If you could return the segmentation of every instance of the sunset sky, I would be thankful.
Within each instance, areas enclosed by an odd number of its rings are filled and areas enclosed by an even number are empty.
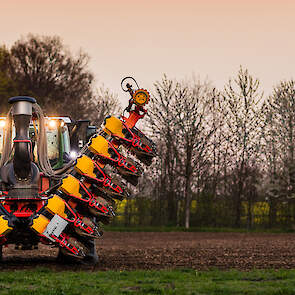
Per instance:
[[[266,94],[270,93],[273,86],[281,80],[295,78],[295,1],[275,0],[248,1],[234,0],[189,0],[151,0],[147,1],[133,0],[120,1],[68,0],[18,0],[0,0],[0,42],[10,47],[17,39],[30,33],[46,35],[59,35],[72,52],[77,52],[81,47],[91,57],[89,66],[95,75],[97,86],[103,84],[119,95],[120,100],[125,104],[127,97],[120,89],[120,81],[124,76],[131,75],[136,78],[141,87],[148,88],[165,73],[172,78],[183,79],[194,74],[202,79],[208,78],[221,90],[230,77],[235,77],[240,65],[248,68],[250,73],[261,80],[261,85]]]

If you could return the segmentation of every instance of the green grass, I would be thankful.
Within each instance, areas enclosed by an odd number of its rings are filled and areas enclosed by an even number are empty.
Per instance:
[[[159,226],[151,227],[142,226],[142,227],[138,226],[134,227],[134,226],[127,227],[121,226],[115,226],[109,225],[104,227],[105,231],[128,232],[226,232],[249,233],[294,233],[295,231],[290,228],[274,228],[270,229],[260,228],[251,229],[239,228],[217,227],[193,227],[186,229],[183,227],[169,227],[167,226],[163,227]]]
[[[33,271],[6,271],[0,272],[0,294],[33,295],[62,295],[115,294],[204,294],[212,295],[239,294],[258,295],[279,294],[286,295],[291,294],[295,294],[295,270],[256,270],[249,272],[211,270],[206,272],[200,272],[193,270],[151,271],[133,271],[81,272],[55,272],[48,269],[42,269],[40,268]]]

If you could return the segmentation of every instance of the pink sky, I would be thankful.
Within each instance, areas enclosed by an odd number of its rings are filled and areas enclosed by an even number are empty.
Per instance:
[[[120,79],[127,75],[133,75],[143,88],[151,88],[154,81],[160,79],[164,73],[173,78],[182,79],[190,76],[194,73],[203,79],[207,77],[221,90],[230,77],[236,76],[240,64],[248,68],[250,72],[261,80],[261,85],[267,94],[271,92],[272,86],[281,80],[295,78],[295,35],[295,1],[265,1],[213,0],[201,1],[151,0],[147,1],[133,0],[120,1],[62,0],[58,1],[10,0],[0,0],[0,42],[10,46],[22,36],[32,33],[61,36],[70,49],[75,53],[80,47],[91,56],[90,69],[94,72],[98,86],[102,83],[118,94],[124,105],[128,98],[120,90]]]

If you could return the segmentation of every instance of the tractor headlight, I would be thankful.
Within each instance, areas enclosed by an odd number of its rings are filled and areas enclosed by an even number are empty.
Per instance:
[[[4,120],[0,120],[0,128],[4,128],[6,125],[6,121]]]
[[[57,122],[53,120],[49,120],[48,125],[49,127],[53,129],[57,127]]]
[[[59,120],[53,119],[48,119],[47,121],[47,125],[48,129],[54,130],[58,128],[58,126],[59,128],[61,124],[60,124]]]

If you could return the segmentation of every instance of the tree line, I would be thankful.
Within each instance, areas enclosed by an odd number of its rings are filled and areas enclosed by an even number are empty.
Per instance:
[[[279,82],[269,97],[265,98],[258,79],[249,74],[248,70],[240,68],[236,77],[228,81],[223,90],[218,90],[209,83],[195,80],[180,82],[164,76],[162,80],[156,82],[149,119],[151,133],[159,147],[159,156],[156,161],[153,172],[148,175],[151,179],[146,197],[152,196],[155,208],[151,208],[151,222],[160,218],[157,222],[161,224],[188,226],[229,226],[233,227],[276,226],[292,226],[295,214],[294,208],[295,187],[295,80]]]
[[[295,80],[279,82],[268,97],[264,96],[258,79],[253,77],[248,70],[240,67],[236,77],[228,81],[223,89],[216,89],[209,81],[201,81],[194,78],[184,81],[178,81],[164,75],[161,80],[155,82],[151,100],[148,106],[149,111],[145,123],[146,127],[145,132],[157,143],[159,156],[141,179],[135,198],[124,202],[119,210],[120,214],[114,222],[115,225],[144,225],[199,226],[228,226],[232,227],[277,226],[292,226],[295,215],[295,130],[294,126],[295,112]],[[88,68],[89,57],[81,51],[75,57],[63,44],[59,37],[29,35],[17,41],[9,50],[4,45],[0,49],[0,109],[2,114],[7,111],[7,98],[16,95],[28,95],[35,96],[48,115],[57,113],[71,116],[76,119],[90,118],[98,126],[105,116],[119,110],[118,98],[109,90],[103,87],[94,89],[94,76]]]

